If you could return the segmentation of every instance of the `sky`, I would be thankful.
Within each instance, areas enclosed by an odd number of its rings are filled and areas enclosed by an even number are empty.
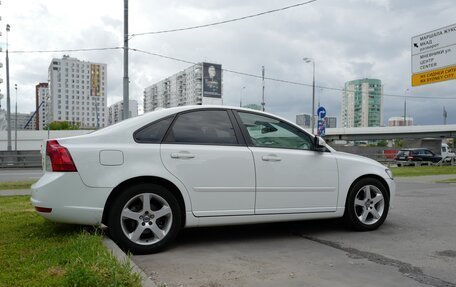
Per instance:
[[[456,80],[411,88],[411,37],[439,28],[453,24],[456,11],[454,1],[400,0],[318,0],[307,5],[242,21],[188,31],[131,37],[129,47],[193,62],[205,61],[221,64],[224,69],[259,75],[264,65],[266,77],[309,84],[305,86],[269,81],[265,83],[266,110],[295,122],[295,114],[311,113],[312,89],[312,65],[303,61],[305,57],[314,58],[316,66],[316,86],[343,89],[345,81],[363,78],[379,78],[384,86],[384,125],[389,117],[403,116],[404,96],[407,95],[407,116],[412,116],[416,125],[443,124],[443,107],[448,113],[447,124],[456,124]],[[15,102],[14,84],[18,85],[17,94],[19,112],[32,112],[35,107],[35,84],[47,81],[48,66],[53,58],[61,58],[65,53],[82,60],[108,64],[108,106],[122,99],[123,56],[121,50],[95,51],[88,52],[14,53],[19,50],[45,50],[114,47],[123,45],[123,0],[72,1],[63,0],[2,0],[0,7],[0,28],[2,32],[0,43],[3,48],[0,61],[4,63],[6,23],[12,25],[8,37],[10,56],[10,80],[12,108]],[[129,34],[164,30],[199,25],[235,18],[299,3],[304,0],[244,0],[166,1],[134,0],[129,2]],[[144,88],[190,66],[186,63],[130,51],[130,98],[137,100],[142,108]],[[257,104],[261,103],[262,85],[261,79],[223,72],[223,100],[225,105],[238,106],[241,95],[243,104]],[[316,100],[327,109],[328,116],[336,116],[340,122],[342,91],[316,88]],[[7,78],[4,64],[0,72],[0,78]],[[0,84],[1,93],[6,95],[6,83]],[[2,99],[2,108],[6,107],[6,100]]]

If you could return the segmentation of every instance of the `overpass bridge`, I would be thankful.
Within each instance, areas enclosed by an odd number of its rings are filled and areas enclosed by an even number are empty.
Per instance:
[[[355,141],[358,140],[378,140],[401,139],[412,139],[435,138],[456,138],[456,124],[450,125],[434,125],[412,126],[386,127],[338,128],[327,128],[324,140],[329,142],[337,140]]]

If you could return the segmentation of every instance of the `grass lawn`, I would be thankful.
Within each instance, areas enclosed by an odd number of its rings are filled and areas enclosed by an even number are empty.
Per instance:
[[[391,168],[392,172],[395,177],[402,177],[419,176],[432,175],[455,174],[456,176],[456,166],[419,166],[417,167],[395,167]]]
[[[24,181],[6,182],[0,182],[0,190],[7,190],[26,189],[30,189],[31,185],[37,181],[35,180],[31,181]]]
[[[120,262],[103,246],[101,232],[92,228],[73,225],[58,224],[47,221],[36,214],[29,200],[29,196],[9,196],[0,198],[0,286],[121,286],[141,286],[139,275],[132,272],[128,262]]]

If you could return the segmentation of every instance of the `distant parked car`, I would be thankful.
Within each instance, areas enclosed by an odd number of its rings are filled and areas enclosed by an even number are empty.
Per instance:
[[[437,163],[443,160],[441,156],[434,153],[430,150],[426,148],[412,148],[408,149],[401,149],[397,154],[395,158],[398,166],[413,165],[420,165],[425,162]]]

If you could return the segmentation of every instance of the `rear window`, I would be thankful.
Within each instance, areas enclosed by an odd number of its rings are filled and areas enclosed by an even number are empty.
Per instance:
[[[135,132],[134,137],[135,141],[141,143],[160,143],[169,126],[170,125],[173,118],[173,116],[160,120],[146,126]]]

